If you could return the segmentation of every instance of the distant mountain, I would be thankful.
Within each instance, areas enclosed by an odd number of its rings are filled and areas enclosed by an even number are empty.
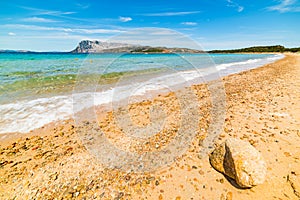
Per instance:
[[[121,50],[119,49],[128,49],[132,48],[137,47],[136,45],[132,45],[124,43],[111,43],[98,41],[82,40],[78,45],[71,53],[98,53],[110,51],[117,52]]]
[[[179,53],[203,53],[203,51],[190,49],[186,48],[176,48],[158,47],[144,46],[138,45],[134,45],[123,43],[114,43],[97,41],[83,40],[78,45],[71,53],[118,53],[122,52],[133,53],[170,53],[174,52]]]
[[[298,48],[285,48],[284,46],[278,45],[274,45],[276,46],[257,46],[245,48],[238,49],[226,50],[216,50],[208,51],[208,53],[259,53],[276,52],[282,52],[280,53],[287,52],[300,52],[300,47]]]

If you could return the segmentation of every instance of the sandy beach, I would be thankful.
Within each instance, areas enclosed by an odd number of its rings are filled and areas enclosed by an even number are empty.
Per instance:
[[[239,138],[250,142],[256,149],[260,151],[267,164],[267,177],[264,183],[250,189],[238,189],[234,183],[212,168],[209,162],[208,156],[200,155],[203,140],[207,134],[212,117],[209,111],[211,106],[207,84],[195,85],[190,88],[197,95],[200,116],[198,116],[195,136],[187,148],[187,151],[174,162],[153,172],[138,173],[126,172],[116,169],[109,169],[100,164],[88,151],[80,138],[91,126],[98,126],[92,121],[86,121],[78,128],[72,119],[46,125],[27,134],[2,134],[0,142],[0,199],[153,199],[200,199],[219,199],[223,200],[238,199],[299,199],[300,169],[300,54],[286,54],[285,58],[270,64],[254,69],[225,77],[222,80],[225,88],[226,96],[225,118],[221,133],[216,141],[217,145],[229,137]],[[151,122],[149,115],[150,106],[157,105],[164,107],[167,114],[164,127],[159,133],[141,143],[126,136],[118,126],[113,112],[103,112],[102,107],[97,110],[99,127],[110,141],[122,149],[140,153],[163,149],[176,135],[180,126],[177,119],[181,117],[178,97],[173,93],[159,96],[153,99],[129,105],[129,112],[135,125],[143,127]],[[299,185],[289,180],[291,175],[295,177]]]

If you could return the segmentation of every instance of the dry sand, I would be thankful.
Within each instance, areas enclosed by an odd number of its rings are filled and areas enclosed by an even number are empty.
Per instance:
[[[264,184],[248,189],[240,189],[234,186],[233,182],[214,170],[209,164],[208,156],[200,156],[202,139],[206,136],[214,116],[210,113],[211,103],[207,85],[199,85],[191,87],[197,96],[200,116],[196,116],[198,125],[196,134],[185,154],[177,158],[175,162],[169,165],[150,173],[128,173],[115,169],[107,169],[95,160],[93,156],[88,152],[80,139],[91,126],[96,126],[91,122],[86,122],[80,127],[75,127],[74,122],[69,120],[49,124],[28,134],[10,136],[2,137],[0,147],[0,199],[93,199],[225,199],[297,199],[297,184],[289,180],[291,176],[300,179],[300,54],[287,54],[284,59],[262,67],[223,78],[226,94],[226,114],[222,131],[216,141],[217,144],[229,137],[236,137],[248,141],[261,152],[268,165],[267,179]],[[143,127],[151,123],[149,111],[151,105],[162,106],[167,114],[163,129],[151,138],[140,141],[130,139],[116,123],[114,113],[110,112],[104,113],[98,107],[98,118],[101,129],[110,141],[122,149],[139,153],[163,149],[175,136],[181,126],[180,122],[182,109],[175,94],[171,93],[156,98],[152,100],[134,104],[129,106],[130,117],[135,125]],[[165,119],[161,115],[157,120]]]

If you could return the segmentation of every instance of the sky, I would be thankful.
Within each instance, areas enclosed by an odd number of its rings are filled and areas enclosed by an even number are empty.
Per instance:
[[[287,47],[300,47],[300,0],[213,0],[168,0],[93,0],[53,0],[49,1],[23,0],[12,0],[8,1],[2,0],[0,4],[0,49],[43,51],[69,51],[75,48],[80,41],[85,39],[106,41],[113,37],[117,37],[144,27],[163,28],[165,36],[177,32],[189,38],[196,43],[204,50],[221,49],[230,49],[261,45],[283,45]],[[148,38],[151,44],[158,46],[160,42],[154,38]],[[176,37],[171,45],[176,45]]]

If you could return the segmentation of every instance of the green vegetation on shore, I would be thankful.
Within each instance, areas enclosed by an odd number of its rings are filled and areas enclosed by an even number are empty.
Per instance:
[[[245,48],[238,49],[226,50],[214,50],[207,52],[210,53],[255,53],[278,52],[282,53],[285,52],[300,52],[300,47],[296,48],[285,48],[284,46],[278,45],[274,45],[276,46],[257,46]]]
[[[285,52],[300,52],[300,47],[296,48],[287,48],[281,45],[276,45],[274,46],[258,46],[243,48],[239,49],[225,50],[214,50],[206,52],[208,53],[262,53],[271,52],[269,53],[278,52],[282,53]],[[184,52],[188,52],[190,50],[188,49],[170,48],[168,49],[160,47],[150,47],[148,48],[138,48],[133,51],[130,52],[133,53],[161,53],[165,52],[169,50],[171,52],[180,52],[181,49],[183,53]],[[198,52],[195,53],[204,53],[200,51]],[[194,53],[196,52],[191,52]]]
[[[131,51],[133,53],[161,53],[165,51],[165,49],[161,48],[149,47],[151,48],[138,48]]]

